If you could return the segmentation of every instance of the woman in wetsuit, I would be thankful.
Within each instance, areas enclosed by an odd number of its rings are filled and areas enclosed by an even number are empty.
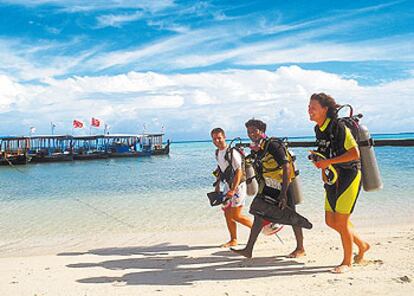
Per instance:
[[[339,106],[332,97],[323,93],[311,95],[308,111],[311,121],[316,121],[315,132],[318,145],[317,156],[312,158],[316,167],[322,170],[325,192],[325,223],[340,234],[343,248],[343,262],[331,271],[337,273],[342,273],[350,270],[352,263],[352,246],[354,242],[357,245],[359,250],[358,254],[354,257],[355,263],[360,263],[363,259],[365,253],[370,247],[368,243],[364,241],[353,231],[350,216],[354,209],[357,198],[361,188],[361,183],[360,156],[358,146],[349,129],[343,124],[337,121],[337,113],[336,111]],[[334,168],[327,175],[325,169]],[[337,174],[336,178],[333,172],[334,170]]]

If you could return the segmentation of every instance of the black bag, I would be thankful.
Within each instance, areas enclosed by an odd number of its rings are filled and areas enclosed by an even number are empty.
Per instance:
[[[210,202],[210,205],[213,206],[217,206],[223,203],[225,199],[225,195],[221,192],[218,193],[214,191],[212,192],[207,193],[207,196]]]
[[[283,210],[279,208],[277,200],[268,196],[264,195],[259,195],[254,198],[249,211],[250,214],[259,216],[271,222],[286,225],[299,226],[310,230],[313,226],[306,218],[297,213],[289,207],[285,207]]]

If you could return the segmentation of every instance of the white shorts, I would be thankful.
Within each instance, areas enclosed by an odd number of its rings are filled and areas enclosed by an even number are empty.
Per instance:
[[[242,182],[238,187],[235,194],[233,196],[230,201],[223,205],[222,208],[225,209],[229,207],[236,207],[243,206],[245,205],[246,195],[246,182]],[[224,192],[227,193],[229,190],[228,186],[227,185]]]

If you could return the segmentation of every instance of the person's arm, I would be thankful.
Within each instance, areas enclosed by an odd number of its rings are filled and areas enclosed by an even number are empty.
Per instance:
[[[290,168],[289,163],[286,163],[282,165],[283,169],[283,178],[281,191],[280,196],[279,206],[282,210],[283,209],[287,206],[287,192],[289,184],[289,182]]]
[[[227,196],[230,197],[234,196],[235,193],[240,183],[243,173],[241,168],[239,168],[235,171],[235,175],[230,189],[227,193]]]
[[[333,158],[319,161],[314,164],[319,168],[324,169],[330,165],[353,161],[360,159],[360,154],[358,146],[356,142],[349,129],[342,125],[338,125],[337,132],[336,141],[339,141],[340,145],[347,151],[341,155],[337,156]]]
[[[329,159],[322,160],[315,162],[315,166],[319,168],[324,169],[328,167],[330,165],[337,164],[345,162],[348,162],[361,159],[360,158],[360,153],[358,147],[354,147],[349,150],[348,150],[343,154],[339,156]]]
[[[281,190],[279,198],[279,206],[282,210],[283,209],[287,206],[287,192],[289,184],[290,168],[289,162],[286,156],[285,148],[280,145],[282,144],[271,143],[269,147],[269,152],[274,158],[277,162],[282,164],[283,172],[281,188]]]

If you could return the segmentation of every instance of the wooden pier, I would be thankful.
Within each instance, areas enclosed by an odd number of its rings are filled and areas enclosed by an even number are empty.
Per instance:
[[[170,143],[169,139],[165,145],[162,140],[163,134],[146,134],[141,135],[127,134],[86,135],[82,136],[62,135],[24,136],[18,137],[12,136],[0,137],[0,165],[9,165],[33,163],[58,162],[63,161],[105,159],[115,157],[138,157],[156,155],[169,155]]]

